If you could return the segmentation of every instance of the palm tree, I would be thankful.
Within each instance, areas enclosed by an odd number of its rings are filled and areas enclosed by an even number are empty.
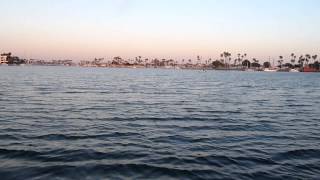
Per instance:
[[[245,52],[243,56],[245,59],[247,56],[247,54]]]
[[[314,63],[317,59],[318,55],[314,55],[312,56],[313,62]]]
[[[160,62],[159,59],[156,58],[152,61],[154,61],[155,68],[156,67],[160,66]]]
[[[145,66],[148,66],[149,59],[147,58],[145,58]]]
[[[305,56],[305,60],[307,64],[308,65],[311,58],[310,54],[306,54]]]
[[[223,64],[224,62],[223,57],[224,59],[224,54],[222,54],[224,53],[220,54],[221,60],[220,60]]]
[[[241,66],[244,58],[244,55],[241,55],[241,58],[239,59],[239,63]]]
[[[298,62],[300,66],[300,68],[303,68],[305,59],[303,55],[302,54],[299,58]]]
[[[241,61],[241,54],[239,52],[237,55],[238,59],[237,57],[236,62],[237,60],[240,65]]]
[[[237,55],[240,55],[239,60],[239,64],[242,65],[242,63],[245,59],[247,56],[247,55],[245,52],[243,55],[239,54]]]
[[[294,53],[291,53],[291,54],[292,59],[295,55]]]
[[[230,65],[231,57],[231,53],[227,52],[223,52],[221,55],[222,58],[224,58],[224,62],[227,63],[228,60]]]
[[[236,66],[238,61],[238,58],[234,59],[234,66]]]
[[[139,57],[135,57],[136,64],[142,65],[140,64],[144,61],[142,61],[142,56],[137,56]]]
[[[112,64],[120,65],[121,64],[123,59],[119,56],[117,56],[113,58]]]
[[[201,63],[201,59],[202,59],[198,54],[197,59],[197,65],[200,65]]]
[[[283,58],[283,56],[279,56],[279,60],[278,61],[280,68],[282,68]]]
[[[293,66],[295,65],[296,57],[294,53],[292,53],[291,56],[291,62]]]
[[[166,66],[167,60],[164,58],[163,58],[160,63],[160,66]]]

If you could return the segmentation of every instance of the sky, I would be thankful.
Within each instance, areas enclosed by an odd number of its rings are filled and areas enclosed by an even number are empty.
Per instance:
[[[314,0],[0,0],[0,52],[11,52],[21,57],[40,59],[62,59],[89,60],[94,58],[120,56],[124,58],[133,58],[137,56],[181,59],[186,58],[196,58],[197,54],[204,58],[218,59],[220,52],[228,51],[235,55],[239,53],[247,53],[250,58],[254,57],[261,60],[277,58],[281,55],[288,58],[291,53],[302,54],[320,54],[320,0]]]

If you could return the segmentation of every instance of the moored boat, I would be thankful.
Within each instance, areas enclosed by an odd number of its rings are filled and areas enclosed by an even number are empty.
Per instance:
[[[299,72],[299,70],[295,69],[290,69],[289,73],[290,72]]]
[[[317,69],[310,67],[304,67],[302,71],[305,72],[318,72]]]
[[[274,69],[266,68],[265,67],[264,72],[277,72],[277,69]]]

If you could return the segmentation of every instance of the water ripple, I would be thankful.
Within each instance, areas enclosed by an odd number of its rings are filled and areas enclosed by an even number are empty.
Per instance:
[[[117,69],[46,67],[0,67],[0,174],[3,179],[318,179],[320,172],[320,140],[319,112],[320,106],[319,85],[319,74],[283,73],[259,73],[208,71],[180,71],[152,69]]]

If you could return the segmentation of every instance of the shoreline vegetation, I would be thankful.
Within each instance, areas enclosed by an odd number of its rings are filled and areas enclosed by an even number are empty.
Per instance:
[[[49,60],[51,61],[34,59],[21,59],[16,56],[12,56],[12,53],[5,53],[1,54],[0,65],[8,66],[25,65],[50,66],[71,66],[113,68],[152,68],[175,69],[207,70],[219,70],[242,71],[254,71],[277,72],[320,72],[318,57],[318,55],[305,54],[298,57],[293,53],[291,54],[289,59],[285,59],[284,56],[279,56],[277,60],[261,61],[255,58],[248,58],[248,54],[237,54],[234,56],[228,52],[222,52],[220,57],[214,60],[210,58],[205,59],[198,55],[195,59],[184,59],[178,60],[161,58],[163,59],[154,58],[152,59],[139,56],[132,59],[124,59],[119,56],[117,56],[111,59],[100,58],[96,58],[91,61],[85,61],[75,62],[72,60]]]

